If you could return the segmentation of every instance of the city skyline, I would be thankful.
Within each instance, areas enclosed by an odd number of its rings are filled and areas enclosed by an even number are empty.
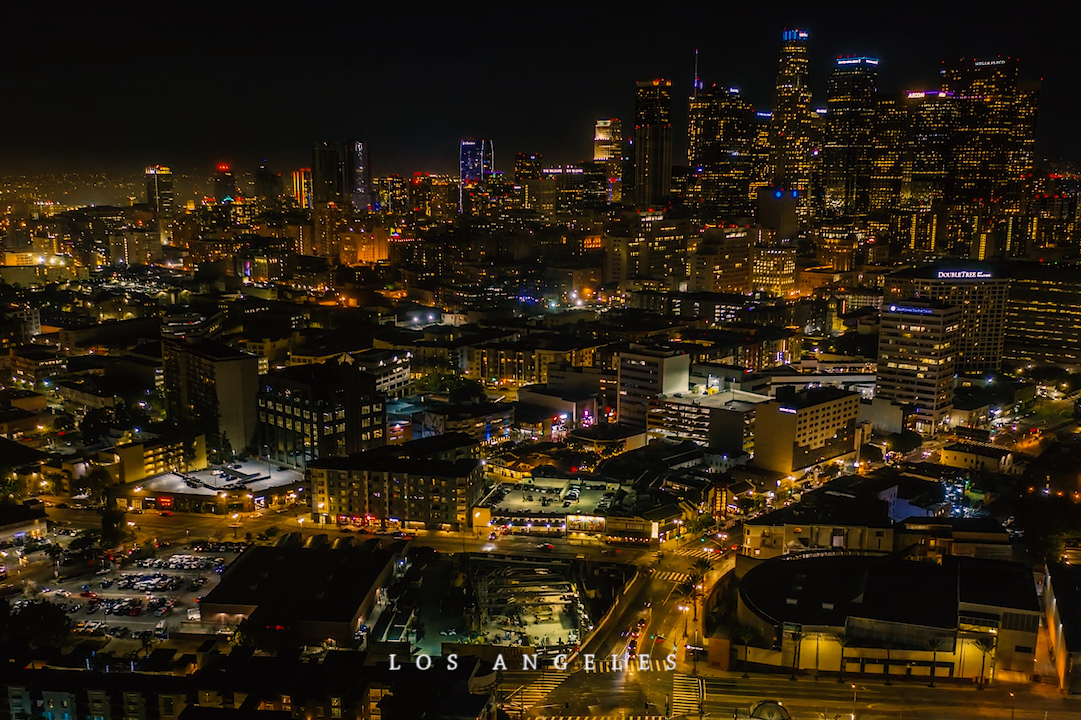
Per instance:
[[[940,63],[959,57],[1018,57],[1022,79],[1043,79],[1037,143],[1038,158],[1078,160],[1081,143],[1068,129],[1078,99],[1062,55],[1067,47],[1063,15],[1010,17],[985,7],[983,19],[941,14],[891,18],[886,10],[820,11],[782,7],[772,12],[733,13],[691,6],[655,20],[653,37],[643,49],[633,40],[634,6],[603,22],[598,9],[554,5],[525,23],[506,13],[479,13],[480,36],[491,39],[473,61],[444,60],[462,18],[431,10],[401,33],[362,44],[344,64],[334,51],[312,46],[305,18],[283,24],[274,10],[255,20],[223,8],[214,25],[182,16],[156,31],[165,54],[156,63],[134,64],[126,51],[142,40],[145,29],[122,17],[65,15],[38,27],[56,41],[57,53],[35,58],[40,76],[59,80],[37,84],[17,75],[12,91],[23,111],[9,116],[0,146],[0,171],[22,173],[56,169],[107,170],[161,164],[212,171],[220,161],[251,171],[264,159],[279,173],[310,165],[310,146],[322,140],[364,139],[370,148],[372,176],[455,170],[457,142],[467,137],[490,138],[503,149],[496,169],[507,173],[517,152],[542,153],[550,165],[589,159],[596,118],[632,118],[635,82],[663,78],[673,81],[673,158],[685,158],[687,101],[693,89],[695,50],[699,49],[698,76],[705,86],[739,86],[757,110],[771,110],[782,29],[796,26],[809,32],[811,104],[823,108],[832,65],[839,55],[878,57],[880,94],[937,87]],[[235,26],[245,32],[225,35],[216,60],[192,45],[212,41],[219,29]],[[17,38],[3,50],[10,68],[26,67],[25,39]],[[394,10],[365,10],[371,25],[394,28],[401,24]],[[113,100],[130,94],[156,122],[134,122],[130,103]],[[289,59],[318,51],[320,60],[309,71]],[[319,17],[348,17],[348,6],[329,6]],[[60,102],[79,109],[79,123],[71,123]],[[704,28],[740,26],[739,33],[709,33]],[[66,77],[77,58],[79,75]],[[889,21],[889,34],[877,29]],[[195,58],[183,64],[171,58]]]

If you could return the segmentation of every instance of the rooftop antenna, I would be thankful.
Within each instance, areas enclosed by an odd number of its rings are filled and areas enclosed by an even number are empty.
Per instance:
[[[693,88],[692,97],[697,97],[697,93],[703,86],[699,78],[698,70],[699,50],[698,48],[695,49],[694,72]]]

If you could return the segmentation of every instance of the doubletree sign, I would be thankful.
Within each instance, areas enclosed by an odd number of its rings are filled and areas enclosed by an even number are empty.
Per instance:
[[[990,271],[976,270],[939,270],[937,273],[937,279],[988,279],[994,277]]]

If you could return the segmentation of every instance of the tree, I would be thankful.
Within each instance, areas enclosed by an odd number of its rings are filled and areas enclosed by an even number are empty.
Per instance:
[[[794,644],[793,655],[793,660],[791,680],[796,680],[796,673],[798,672],[799,656],[804,636],[803,632],[799,630],[794,630],[790,634]]]
[[[981,665],[978,684],[977,687],[982,690],[984,686],[984,674],[985,666],[988,655],[992,653],[995,649],[995,643],[993,638],[982,638],[975,643],[976,648],[981,652]]]
[[[450,389],[449,396],[449,401],[454,404],[472,402],[479,400],[483,401],[486,397],[483,385],[475,380],[461,380],[458,384]]]
[[[110,408],[95,408],[88,411],[79,424],[79,430],[85,444],[93,444],[106,437],[115,420],[113,412]]]
[[[840,647],[840,655],[839,670],[838,683],[842,683],[844,680],[845,662],[845,649],[850,646],[851,641],[845,633],[840,633],[834,636]]]
[[[100,530],[85,530],[80,532],[73,538],[69,544],[68,549],[73,552],[89,549],[96,545],[101,536]]]
[[[32,647],[53,647],[64,641],[69,633],[70,621],[66,612],[58,605],[44,601],[26,603],[19,610],[12,612],[8,611],[8,630],[5,634],[14,643]],[[3,605],[8,605],[4,600]]]
[[[750,628],[738,622],[733,625],[732,636],[732,640],[743,646],[743,671],[742,678],[749,678],[748,667],[748,654],[749,650],[748,646],[751,639],[752,632]]]
[[[692,565],[693,569],[704,577],[713,569],[713,560],[709,557],[703,557],[695,560]]]
[[[696,611],[697,603],[696,603],[698,592],[696,585],[690,580],[685,580],[676,587],[674,593],[679,600],[690,603],[695,609],[694,621],[697,621],[697,615]]]
[[[22,494],[22,484],[19,480],[11,467],[0,465],[0,504],[14,504],[19,500]]]
[[[944,650],[947,644],[943,638],[932,638],[929,642],[929,647],[932,651],[933,655],[933,659],[931,671],[931,680],[928,687],[934,687],[937,668],[937,654],[943,650]]]
[[[96,467],[86,474],[83,478],[80,484],[80,489],[84,491],[88,496],[92,503],[96,504],[105,503],[107,488],[114,483],[113,477],[109,471],[102,467]]]
[[[102,513],[101,526],[101,542],[104,547],[109,548],[114,547],[130,537],[131,533],[128,527],[125,513],[121,510],[114,508],[109,508]]]

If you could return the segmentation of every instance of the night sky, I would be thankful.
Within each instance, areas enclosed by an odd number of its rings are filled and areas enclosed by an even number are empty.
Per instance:
[[[668,77],[675,84],[675,159],[682,157],[695,47],[701,50],[700,75],[706,84],[738,85],[759,110],[769,109],[782,28],[796,26],[809,30],[815,106],[825,105],[825,82],[835,56],[866,53],[880,58],[880,90],[924,89],[935,83],[943,58],[1008,55],[1021,58],[1022,77],[1044,78],[1037,145],[1040,157],[1081,160],[1078,48],[1081,44],[1081,9],[1074,2],[802,3],[698,2],[558,2],[521,3],[306,2],[276,3],[143,3],[136,5],[83,4],[79,10],[60,12],[41,2],[6,8],[0,45],[3,109],[0,118],[0,171],[128,170],[157,162],[199,172],[222,160],[250,170],[265,156],[279,172],[310,164],[310,147],[317,139],[368,139],[375,173],[455,170],[457,140],[466,136],[494,138],[497,169],[509,170],[516,151],[543,152],[546,163],[576,162],[589,156],[593,121],[600,117],[630,118],[635,80]]]

